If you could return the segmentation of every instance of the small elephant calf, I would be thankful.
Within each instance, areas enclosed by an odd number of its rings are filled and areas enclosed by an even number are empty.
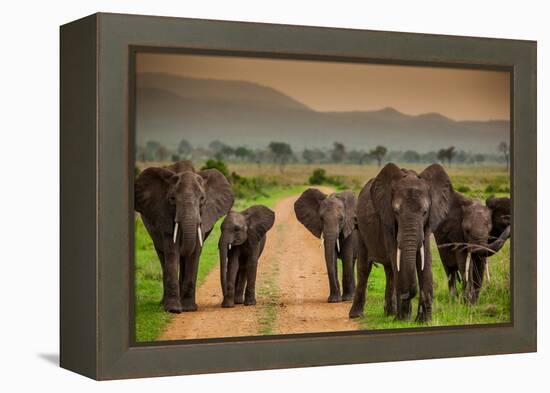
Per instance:
[[[258,260],[265,246],[267,231],[271,229],[274,223],[275,213],[267,207],[260,205],[254,205],[241,212],[232,211],[228,213],[221,226],[221,234],[218,246],[219,247],[221,274],[221,282],[223,297],[222,307],[232,307],[236,304],[256,305],[255,292],[255,284]]]

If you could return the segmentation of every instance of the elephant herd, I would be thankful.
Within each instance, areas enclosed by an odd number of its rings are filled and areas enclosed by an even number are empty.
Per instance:
[[[386,282],[384,311],[398,319],[410,319],[413,299],[419,293],[417,320],[423,322],[431,321],[433,296],[432,261],[430,242],[433,233],[448,280],[449,290],[457,296],[456,281],[462,280],[462,297],[471,304],[477,301],[485,275],[490,276],[487,258],[500,250],[510,235],[510,198],[489,198],[485,205],[454,190],[448,175],[440,165],[432,164],[419,174],[390,163],[365,185],[357,197],[351,190],[327,195],[317,189],[309,188],[296,200],[294,207],[296,219],[323,244],[330,292],[328,303],[353,300],[349,318],[362,317],[365,304],[367,283],[373,265],[379,263],[384,267]],[[266,234],[274,224],[275,213],[265,206],[256,205],[239,212],[233,211],[234,196],[228,180],[216,168],[196,171],[190,161],[179,161],[165,168],[147,168],[139,175],[135,183],[135,210],[140,213],[145,227],[151,237],[162,267],[163,287],[162,305],[167,312],[196,311],[195,295],[199,261],[203,245],[217,220],[224,216],[218,245],[220,260],[220,278],[223,297],[222,307],[232,307],[236,304],[256,305],[255,286],[258,261],[266,243]],[[337,259],[341,259],[343,268],[341,290],[337,272]]]

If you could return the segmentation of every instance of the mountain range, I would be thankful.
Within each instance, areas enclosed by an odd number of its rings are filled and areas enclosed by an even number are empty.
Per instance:
[[[350,149],[371,149],[377,145],[384,145],[390,150],[415,150],[421,153],[454,145],[456,149],[477,153],[496,153],[498,143],[509,140],[510,125],[508,120],[471,121],[457,121],[436,113],[413,115],[404,114],[391,107],[372,111],[320,112],[273,88],[248,81],[235,81],[192,78],[160,73],[142,73],[137,76],[136,107],[137,144],[143,144],[150,140],[156,140],[169,147],[175,147],[181,139],[186,139],[194,146],[207,146],[212,140],[219,140],[232,146],[243,145],[253,148],[264,147],[272,141],[286,141],[297,151],[307,148],[328,148],[336,141],[343,143]]]

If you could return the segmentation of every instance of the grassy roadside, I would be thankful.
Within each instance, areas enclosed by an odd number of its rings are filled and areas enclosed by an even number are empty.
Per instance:
[[[468,306],[461,300],[451,297],[448,290],[446,276],[436,247],[432,241],[433,276],[434,284],[433,319],[429,326],[441,326],[468,325],[490,323],[502,323],[510,321],[510,272],[509,243],[508,241],[501,251],[489,259],[491,279],[489,283],[484,279],[484,284],[478,302],[475,306]],[[377,268],[373,267],[368,285],[367,299],[364,310],[366,316],[359,321],[362,329],[384,329],[420,327],[424,327],[427,325],[414,322],[417,310],[418,294],[413,301],[413,315],[410,321],[397,321],[392,317],[385,317],[384,312],[384,302],[385,280],[384,270],[382,266]],[[461,286],[457,283],[457,289],[461,291]]]
[[[135,290],[136,342],[155,341],[174,314],[165,313],[160,303],[162,295],[162,274],[159,261],[152,242],[139,216],[136,216],[135,225],[135,268]],[[294,185],[285,187],[273,187],[265,190],[265,194],[253,199],[239,199],[235,201],[234,210],[242,210],[254,204],[262,204],[272,208],[279,199],[300,193],[307,187]],[[218,252],[217,245],[220,234],[220,227],[222,218],[216,224],[204,244],[199,266],[198,277],[199,292],[200,286],[214,266],[218,263]]]

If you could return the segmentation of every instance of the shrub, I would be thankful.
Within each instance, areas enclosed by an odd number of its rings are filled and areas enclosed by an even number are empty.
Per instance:
[[[459,185],[456,189],[457,191],[462,193],[466,193],[471,191],[470,187],[463,185]]]
[[[320,168],[318,168],[313,171],[313,173],[309,178],[309,184],[314,185],[320,185],[327,182],[326,171],[327,170]]]
[[[216,169],[222,173],[228,180],[230,180],[229,171],[227,166],[224,161],[220,160],[213,159],[209,159],[201,169],[201,170],[210,169]]]

